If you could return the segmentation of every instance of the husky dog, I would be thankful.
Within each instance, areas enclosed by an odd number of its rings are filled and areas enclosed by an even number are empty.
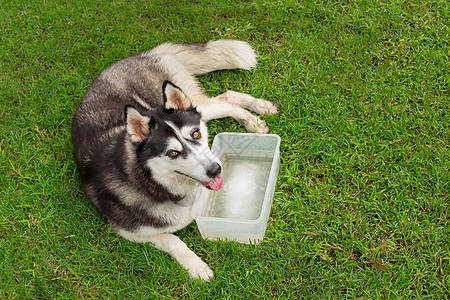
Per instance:
[[[272,114],[277,112],[277,107],[272,103],[246,94],[229,91],[211,99],[202,90],[193,76],[217,70],[238,68],[251,70],[256,64],[256,54],[246,42],[227,40],[192,44],[173,44],[167,43],[116,62],[99,74],[83,97],[73,119],[72,128],[72,140],[75,158],[81,177],[83,190],[91,203],[109,223],[114,231],[120,236],[134,242],[148,242],[158,249],[167,252],[188,271],[190,277],[208,281],[214,276],[211,269],[173,233],[192,223],[191,208],[194,200],[192,190],[200,185],[218,191],[222,184],[220,160],[212,154],[208,146],[208,135],[205,123],[209,120],[226,117],[233,117],[249,131],[265,133],[269,130],[264,121],[250,113],[246,109],[262,114]]]

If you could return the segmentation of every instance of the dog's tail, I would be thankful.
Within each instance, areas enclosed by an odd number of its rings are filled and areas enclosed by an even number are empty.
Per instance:
[[[231,40],[219,40],[202,43],[182,44],[176,44],[166,43],[156,47],[151,50],[152,53],[171,55],[181,62],[192,75],[198,75],[218,70],[229,69],[250,69],[256,66],[257,62],[255,52],[249,44],[243,41]]]

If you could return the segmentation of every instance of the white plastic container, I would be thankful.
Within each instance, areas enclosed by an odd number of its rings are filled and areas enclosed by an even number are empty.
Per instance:
[[[258,244],[264,236],[273,198],[279,167],[280,154],[279,149],[281,140],[278,135],[270,134],[235,133],[219,133],[214,140],[211,150],[221,161],[223,168],[222,176],[224,181],[221,191],[215,191],[204,189],[198,190],[198,199],[193,206],[192,214],[204,239],[213,240],[232,240],[243,243]]]

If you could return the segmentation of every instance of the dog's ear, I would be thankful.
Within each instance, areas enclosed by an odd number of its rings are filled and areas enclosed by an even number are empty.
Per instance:
[[[164,107],[166,109],[174,109],[178,110],[185,109],[189,108],[191,106],[191,102],[179,87],[168,81],[163,82]]]
[[[145,140],[148,136],[150,132],[149,125],[150,118],[146,116],[141,115],[132,105],[127,105],[125,108],[125,117],[126,121],[127,131],[131,138],[131,142],[141,142]]]

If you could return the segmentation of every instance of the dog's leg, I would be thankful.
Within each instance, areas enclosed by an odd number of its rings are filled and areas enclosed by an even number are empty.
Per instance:
[[[214,98],[225,101],[235,104],[241,107],[252,111],[259,114],[277,114],[278,110],[277,106],[273,103],[269,101],[263,99],[255,98],[248,94],[232,91],[230,90]]]
[[[187,270],[191,278],[200,279],[204,281],[208,281],[213,277],[213,273],[209,266],[205,263],[191,250],[187,246],[187,245],[176,236],[169,233],[158,234],[153,236],[143,236],[120,230],[117,234],[128,240],[141,243],[150,242],[154,247],[171,255],[183,268]]]
[[[223,118],[226,117],[231,117],[235,119],[242,125],[246,128],[247,131],[259,133],[267,133],[269,129],[265,121],[260,119],[238,105],[233,103],[216,98],[210,98],[207,103],[197,104],[197,109],[202,115],[202,119],[206,122],[210,120]]]

